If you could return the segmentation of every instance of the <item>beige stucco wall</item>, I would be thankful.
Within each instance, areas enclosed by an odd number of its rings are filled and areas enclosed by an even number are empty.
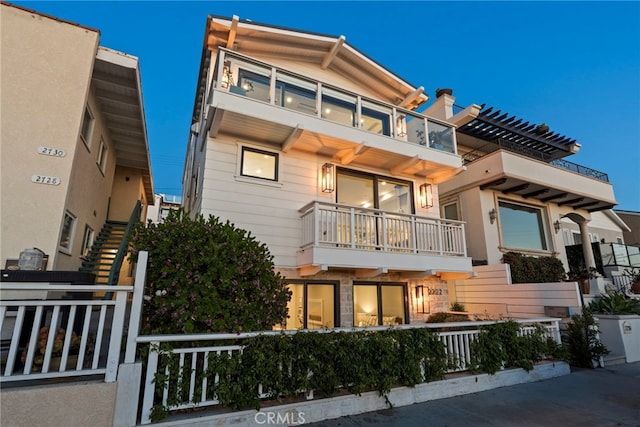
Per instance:
[[[91,382],[75,383],[44,386],[21,387],[13,389],[4,386],[0,394],[0,424],[4,426],[22,427],[33,426],[49,426],[53,427],[70,426],[112,427],[117,383]]]
[[[2,29],[1,46],[2,50],[1,73],[2,94],[0,101],[2,120],[0,135],[1,179],[1,230],[0,261],[4,267],[5,258],[17,258],[21,250],[27,247],[37,246],[50,256],[49,269],[56,263],[58,242],[71,175],[79,140],[79,132],[99,36],[98,32],[45,17],[3,4],[0,17]],[[31,176],[37,174],[61,178],[59,186],[31,183]],[[66,150],[64,158],[37,154],[40,146]]]
[[[147,205],[142,178],[141,170],[133,168],[118,166],[115,171],[109,211],[108,219],[118,221],[128,221],[137,201],[141,200],[145,206]],[[142,218],[146,217],[146,210],[144,210]]]

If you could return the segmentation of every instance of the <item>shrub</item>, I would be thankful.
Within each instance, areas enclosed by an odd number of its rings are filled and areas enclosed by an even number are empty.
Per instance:
[[[503,255],[503,262],[510,265],[511,275],[513,283],[538,283],[559,282],[565,279],[565,271],[562,263],[558,258],[552,257],[533,257],[514,252],[508,252]]]
[[[608,349],[602,344],[598,338],[598,330],[596,322],[588,308],[583,307],[582,314],[574,314],[563,335],[563,340],[567,347],[569,363],[573,366],[578,367],[592,368],[599,363],[600,358],[609,353]]]
[[[589,305],[589,310],[595,314],[610,314],[614,315],[635,314],[640,314],[640,301],[638,300],[627,297],[624,293],[617,291],[613,291],[599,297],[597,300],[592,301]]]
[[[426,323],[437,323],[460,322],[465,322],[470,321],[469,317],[464,314],[460,314],[444,312],[440,312],[432,314],[427,318]]]
[[[145,294],[148,301],[144,306],[144,331],[148,333],[182,333],[233,332],[269,329],[286,319],[290,292],[286,287],[284,280],[274,269],[273,258],[265,244],[260,243],[247,231],[237,228],[228,221],[224,223],[212,215],[206,221],[201,214],[192,219],[183,209],[171,212],[162,224],[138,224],[133,230],[131,260],[136,262],[139,251],[148,251],[149,257]]]
[[[465,312],[465,306],[462,304],[456,301],[457,302],[452,303],[450,307],[450,311],[459,312]]]

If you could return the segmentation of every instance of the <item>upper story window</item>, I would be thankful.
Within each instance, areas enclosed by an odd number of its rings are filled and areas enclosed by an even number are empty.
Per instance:
[[[80,135],[83,141],[88,148],[90,145],[90,139],[94,124],[94,117],[88,105],[87,105],[84,112]]]
[[[543,212],[541,208],[532,206],[503,201],[499,201],[499,209],[500,227],[503,247],[536,250],[548,251],[548,246],[543,219]]]
[[[107,155],[107,148],[104,139],[100,138],[100,143],[97,160],[97,164],[101,172],[104,174],[105,170]]]
[[[445,219],[454,220],[460,220],[460,217],[458,211],[458,206],[457,202],[453,202],[451,203],[445,204],[442,209],[443,211],[443,216]]]
[[[70,211],[65,211],[64,220],[63,220],[61,236],[60,237],[59,246],[64,252],[71,253],[73,237],[75,230],[76,217]]]
[[[278,181],[278,155],[279,154],[244,146],[242,147],[241,164],[241,175],[243,176],[273,181]]]
[[[84,232],[82,248],[81,252],[84,257],[88,256],[94,241],[94,231],[88,224],[85,226],[85,230]]]

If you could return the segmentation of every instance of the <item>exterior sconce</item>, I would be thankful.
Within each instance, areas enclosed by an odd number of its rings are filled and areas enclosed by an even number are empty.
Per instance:
[[[424,288],[424,286],[422,285],[417,285],[415,288],[416,312],[421,314],[425,314]]]
[[[561,222],[560,224],[559,220],[556,220],[553,224],[556,235],[560,230],[561,226]]]
[[[399,115],[397,116],[396,129],[396,135],[399,137],[403,137],[407,135],[406,124],[406,116],[404,115]]]
[[[494,207],[489,213],[490,223],[493,224],[497,218],[497,213]]]
[[[335,189],[335,166],[330,163],[325,163],[322,167],[322,192],[327,193],[332,193]]]
[[[222,87],[225,88],[229,88],[232,84],[232,79],[231,62],[229,61],[225,61],[222,73]]]
[[[422,208],[431,208],[433,205],[433,192],[431,184],[425,184],[420,185],[420,202]]]

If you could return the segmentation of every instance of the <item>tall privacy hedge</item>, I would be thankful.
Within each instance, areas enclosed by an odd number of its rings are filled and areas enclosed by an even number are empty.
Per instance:
[[[508,252],[503,255],[503,262],[510,265],[511,274],[513,283],[542,283],[559,282],[564,280],[566,276],[562,262],[557,258],[550,256],[533,257],[514,252]]]
[[[170,213],[163,223],[138,224],[133,231],[131,259],[136,262],[139,251],[148,251],[149,257],[145,294],[147,298],[143,311],[145,332],[156,334],[222,332],[233,332],[270,329],[276,324],[283,322],[287,315],[287,305],[290,295],[283,278],[274,271],[273,257],[265,244],[258,242],[250,233],[214,216],[205,219],[201,214],[192,219],[185,210],[181,209]]]

